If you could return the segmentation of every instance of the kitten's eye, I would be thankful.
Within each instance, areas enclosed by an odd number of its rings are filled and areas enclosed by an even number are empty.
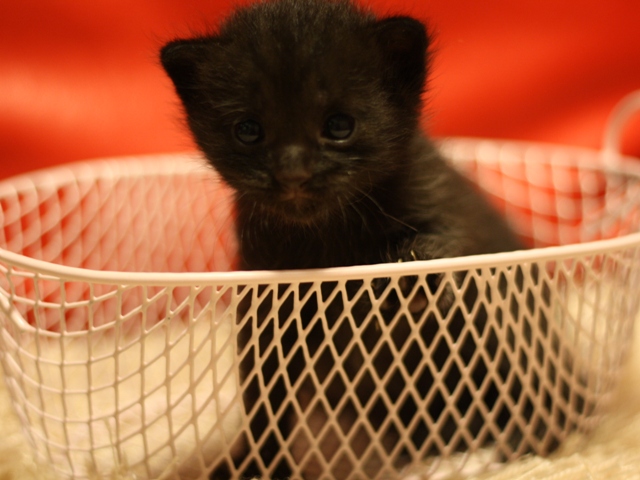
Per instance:
[[[350,137],[354,130],[355,126],[355,119],[345,114],[335,114],[328,118],[324,126],[322,134],[325,137],[332,140],[344,140]]]
[[[235,126],[235,135],[238,140],[242,143],[246,145],[252,145],[257,143],[262,140],[263,136],[263,131],[261,125],[257,122],[253,120],[246,120],[239,123]]]

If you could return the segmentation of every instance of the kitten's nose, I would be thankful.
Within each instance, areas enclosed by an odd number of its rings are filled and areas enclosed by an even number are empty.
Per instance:
[[[296,168],[294,169],[285,169],[281,170],[275,174],[275,178],[279,184],[287,189],[297,189],[307,182],[311,177],[311,173],[307,170],[303,168]]]
[[[289,145],[281,152],[279,168],[274,175],[277,182],[283,187],[289,190],[293,190],[298,189],[311,178],[312,174],[310,170],[305,164],[305,159],[307,152],[303,146],[297,145]]]

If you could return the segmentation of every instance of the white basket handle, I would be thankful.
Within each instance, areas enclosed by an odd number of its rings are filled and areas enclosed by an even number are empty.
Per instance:
[[[640,90],[637,90],[624,97],[614,108],[609,118],[605,131],[603,142],[603,154],[606,162],[615,162],[621,157],[621,138],[623,130],[625,124],[635,113],[640,112]]]

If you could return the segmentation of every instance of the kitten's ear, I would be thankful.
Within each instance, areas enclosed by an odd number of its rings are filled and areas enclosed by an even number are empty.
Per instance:
[[[185,103],[195,99],[198,94],[199,87],[201,83],[200,72],[200,66],[206,57],[208,48],[206,40],[194,39],[189,40],[176,40],[169,43],[162,48],[160,54],[160,60],[165,70],[173,82],[178,94]]]
[[[419,96],[422,92],[425,83],[427,71],[427,52],[429,44],[429,36],[423,23],[411,17],[399,16],[380,20],[375,26],[375,38],[378,46],[388,67],[386,74],[386,80],[393,91],[406,93]]]

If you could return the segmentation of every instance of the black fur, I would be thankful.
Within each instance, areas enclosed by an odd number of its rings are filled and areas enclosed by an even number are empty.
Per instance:
[[[161,59],[184,105],[190,127],[200,148],[225,181],[234,189],[242,269],[298,269],[428,259],[521,249],[515,234],[467,181],[446,163],[419,127],[428,66],[430,38],[423,23],[407,16],[380,18],[346,0],[278,0],[257,3],[234,12],[213,35],[171,42],[162,49]],[[356,121],[349,138],[340,141],[326,137],[327,118],[344,113]],[[236,138],[237,126],[248,119],[262,125],[262,136],[254,144],[245,145]]]
[[[451,169],[418,129],[427,67],[428,36],[422,23],[408,17],[377,18],[346,1],[284,0],[256,4],[233,14],[214,36],[172,42],[162,50],[162,61],[184,103],[189,124],[202,151],[235,191],[243,269],[309,268],[385,262],[408,257],[411,250],[420,260],[516,249],[521,247],[509,229],[467,182]],[[327,116],[336,112],[348,113],[356,119],[356,131],[346,142],[328,142],[319,135]],[[261,121],[266,134],[263,143],[253,146],[241,145],[233,136],[234,125],[247,117]],[[287,195],[291,190],[276,179],[300,168],[309,177],[298,195]]]

